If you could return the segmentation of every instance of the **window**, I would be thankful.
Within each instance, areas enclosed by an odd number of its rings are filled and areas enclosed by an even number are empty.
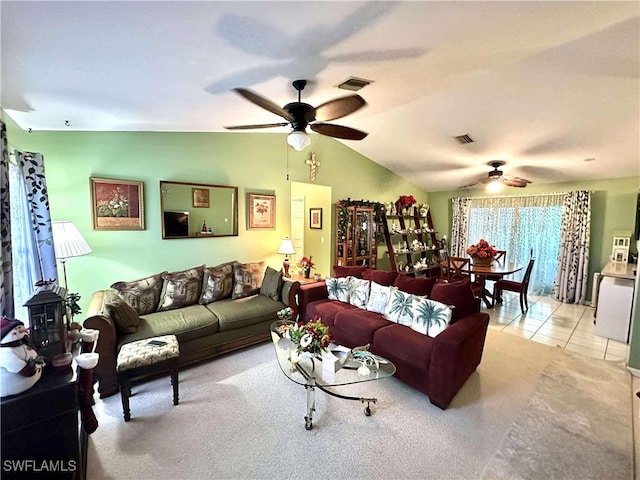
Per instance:
[[[536,259],[530,282],[531,292],[543,295],[552,293],[556,273],[561,231],[562,209],[562,194],[518,196],[510,197],[486,197],[470,198],[470,205],[467,244],[475,243],[482,237],[499,249],[507,251],[507,260],[526,266],[531,255]]]

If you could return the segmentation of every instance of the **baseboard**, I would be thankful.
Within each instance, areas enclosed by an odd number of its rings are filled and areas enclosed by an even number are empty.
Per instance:
[[[626,367],[629,372],[635,377],[640,377],[640,370],[633,367],[630,367],[628,364]]]

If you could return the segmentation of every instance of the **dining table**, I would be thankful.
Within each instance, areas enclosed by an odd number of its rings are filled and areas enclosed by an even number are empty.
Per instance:
[[[473,258],[470,263],[461,269],[461,271],[475,276],[477,280],[482,286],[482,299],[486,306],[490,308],[494,305],[493,293],[486,288],[486,280],[488,277],[495,278],[501,278],[522,270],[523,266],[514,262],[500,261],[492,261],[490,265],[478,265],[473,263]],[[443,268],[448,268],[448,263],[445,261],[439,263]]]

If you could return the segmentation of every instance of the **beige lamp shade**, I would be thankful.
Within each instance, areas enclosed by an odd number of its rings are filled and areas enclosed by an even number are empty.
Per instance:
[[[72,221],[64,220],[66,221],[52,221],[52,232],[56,259],[62,262],[65,289],[67,288],[66,267],[66,259],[84,255],[91,253],[92,251],[80,232]]]
[[[291,239],[289,237],[285,237],[282,241],[279,248],[277,252],[278,254],[289,255],[295,254],[296,252]]]

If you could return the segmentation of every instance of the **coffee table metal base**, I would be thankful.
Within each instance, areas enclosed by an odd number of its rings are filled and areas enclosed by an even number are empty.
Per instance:
[[[327,394],[341,399],[359,401],[363,404],[366,402],[366,406],[364,409],[364,414],[370,417],[372,412],[369,404],[376,404],[377,398],[358,397],[342,395],[332,391],[320,385],[316,385],[316,379],[314,375],[307,372],[300,364],[296,363],[295,365],[297,370],[305,377],[306,381],[305,387],[307,395],[307,413],[305,417],[305,429],[310,431],[313,427],[313,413],[315,410],[315,389],[316,387]],[[312,359],[312,369],[315,365]]]

